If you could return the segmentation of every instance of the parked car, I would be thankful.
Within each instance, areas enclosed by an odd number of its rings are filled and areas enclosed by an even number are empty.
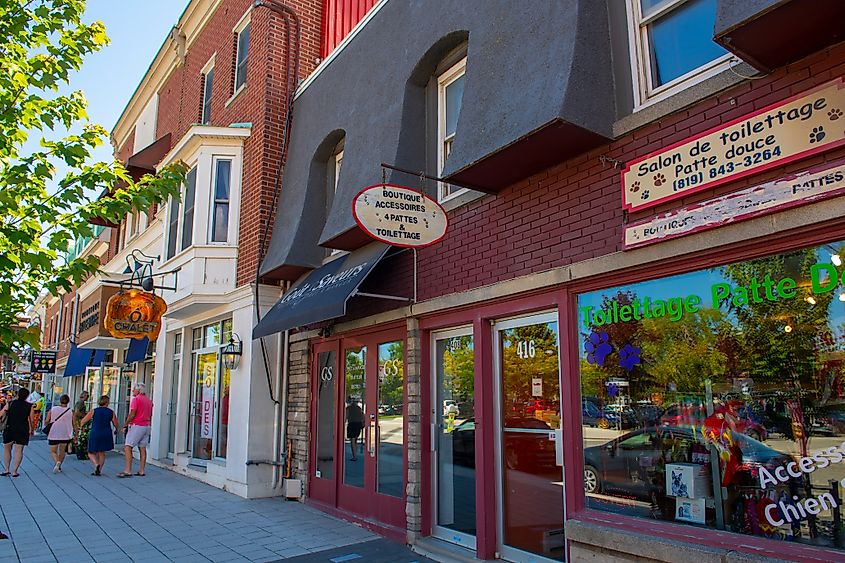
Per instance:
[[[586,398],[582,400],[582,424],[586,426],[601,428],[621,428],[625,429],[637,427],[637,420],[636,415],[629,407],[613,406],[600,407],[593,401]]]
[[[822,435],[837,436],[845,434],[845,405],[827,405],[818,409],[813,417],[813,422],[810,431],[810,435]]]
[[[662,458],[669,447],[665,440],[681,440],[680,449],[692,452],[696,443],[691,429],[667,426],[640,429],[623,435],[602,445],[585,448],[584,488],[587,493],[605,492],[609,494],[649,500],[653,494],[662,495],[665,490],[662,480],[654,481],[655,472],[662,471]],[[748,472],[750,478],[756,480],[759,466],[774,468],[794,460],[786,453],[778,451],[746,435],[738,435],[737,440],[742,457],[738,471]]]
[[[549,439],[549,434],[553,429],[544,421],[531,417],[507,417],[505,421],[505,428],[512,431],[504,431],[503,455],[507,468],[533,473],[545,473],[551,471],[560,471],[556,463],[555,442]],[[475,467],[475,419],[470,417],[452,430],[453,446],[453,458],[455,464],[467,467]],[[542,432],[520,432],[519,429],[534,430],[542,430]]]
[[[663,414],[663,410],[660,406],[650,403],[642,403],[635,405],[634,409],[639,427],[651,426],[659,424],[660,419]]]
[[[660,424],[664,426],[679,427],[691,424],[702,425],[707,417],[704,405],[694,405],[686,406],[674,403],[668,406],[660,418]],[[765,427],[748,416],[743,416],[734,407],[720,405],[715,408],[715,414],[731,415],[735,418],[737,431],[758,441],[766,441],[768,433]]]

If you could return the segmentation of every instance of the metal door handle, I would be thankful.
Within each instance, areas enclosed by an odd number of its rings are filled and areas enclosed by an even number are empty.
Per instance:
[[[371,420],[369,423],[370,430],[369,434],[371,435],[371,439],[368,444],[368,449],[370,457],[375,457],[375,443],[378,438],[378,433],[376,422],[375,420]]]

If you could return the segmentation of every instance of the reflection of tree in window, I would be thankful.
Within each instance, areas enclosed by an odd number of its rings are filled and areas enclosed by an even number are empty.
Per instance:
[[[451,339],[450,346],[443,352],[444,376],[443,388],[451,390],[451,398],[457,401],[461,406],[461,413],[474,413],[473,405],[474,401],[474,353],[471,336],[462,336]]]
[[[399,410],[399,412],[390,412],[385,414],[401,414],[401,408],[403,403],[404,351],[403,341],[396,341],[379,345],[379,400],[380,406],[384,406]]]
[[[533,399],[541,399],[556,404],[552,410],[557,411],[557,403],[559,399],[558,363],[556,323],[547,323],[524,326],[504,331],[502,350],[504,396],[513,404],[505,405],[507,415],[525,416],[528,402]],[[535,397],[532,393],[532,381],[535,377],[542,379],[542,397]],[[527,347],[533,340],[533,346]],[[525,352],[533,349],[533,353]]]

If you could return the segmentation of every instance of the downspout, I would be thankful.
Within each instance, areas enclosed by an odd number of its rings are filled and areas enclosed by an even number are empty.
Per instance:
[[[281,186],[281,178],[286,161],[292,120],[294,95],[299,82],[301,28],[299,16],[294,9],[276,0],[256,0],[254,4],[255,8],[266,7],[284,19],[286,30],[286,50],[287,56],[285,72],[285,80],[287,99],[283,124],[281,147],[282,151],[274,184],[272,209],[276,209]],[[269,389],[271,398],[274,402],[274,415],[273,466],[272,489],[276,490],[281,482],[281,458],[286,453],[289,363],[289,329],[281,336],[280,349],[282,356],[282,368],[276,383],[276,396]],[[260,268],[263,261],[270,223],[269,219],[264,223],[259,248],[259,254],[256,268],[255,291],[256,323],[261,319],[259,296],[260,276]],[[270,379],[270,371],[269,360],[263,338],[259,339],[269,385]],[[290,60],[291,52],[291,19],[295,27],[295,39],[293,69]],[[287,283],[285,291],[291,286]],[[276,397],[281,394],[280,400]]]

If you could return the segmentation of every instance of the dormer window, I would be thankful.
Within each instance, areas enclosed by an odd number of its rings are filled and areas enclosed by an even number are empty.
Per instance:
[[[638,105],[663,98],[724,70],[730,63],[730,54],[713,41],[713,33],[717,0],[629,0],[629,7],[632,36],[632,57],[637,63],[634,67],[637,87]]]
[[[437,77],[438,90],[438,176],[442,173],[451,150],[455,136],[458,119],[461,107],[465,81],[466,57]],[[438,188],[438,198],[440,202],[452,197],[463,190],[460,188],[456,188],[448,184],[440,184]]]

